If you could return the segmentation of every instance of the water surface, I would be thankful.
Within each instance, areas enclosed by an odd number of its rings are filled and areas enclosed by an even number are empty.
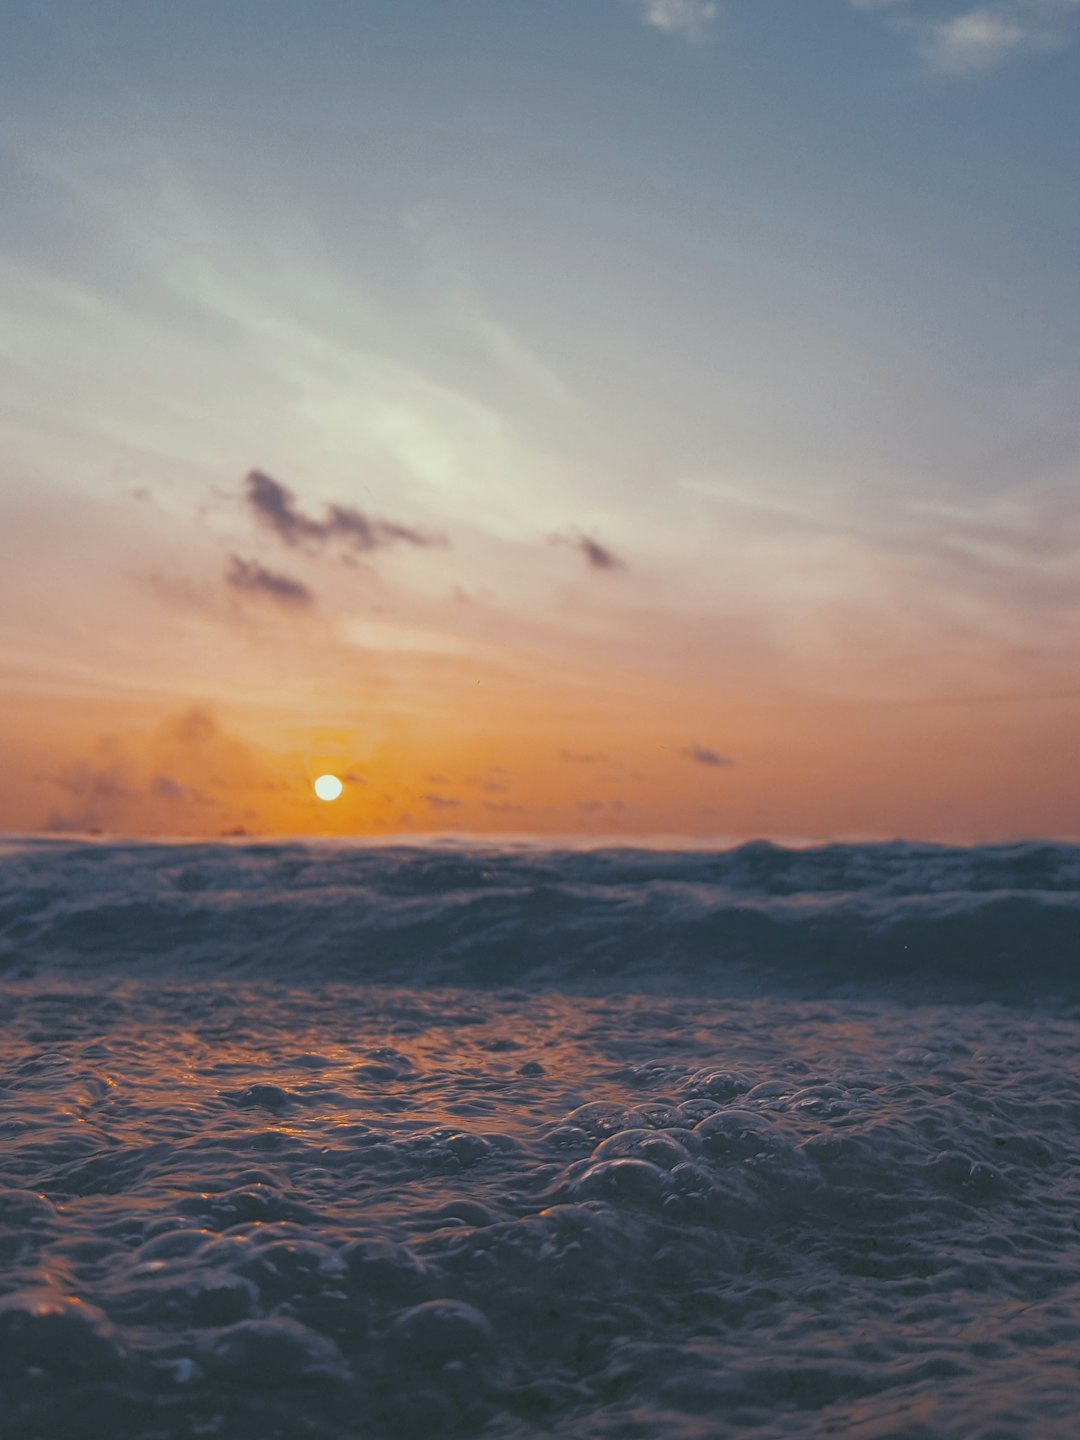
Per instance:
[[[1080,1087],[1076,1069],[1080,858],[1075,847],[832,847],[810,852],[755,845],[722,854],[273,845],[159,846],[12,842],[0,858],[0,1087],[0,1375],[5,1437],[259,1437],[856,1437],[860,1440],[1049,1440],[1074,1435],[1080,1337]]]

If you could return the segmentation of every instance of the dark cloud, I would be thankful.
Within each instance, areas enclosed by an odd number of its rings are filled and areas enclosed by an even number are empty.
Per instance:
[[[420,796],[432,809],[449,809],[459,807],[461,803],[459,799],[434,792],[426,792]]]
[[[729,767],[735,764],[732,759],[708,747],[701,745],[692,745],[682,749],[680,753],[697,764],[714,767]]]
[[[506,768],[500,765],[487,766],[483,772],[470,774],[466,778],[466,783],[491,793],[502,792],[510,788],[510,773]]]
[[[578,538],[578,547],[584,555],[591,567],[604,570],[622,567],[623,563],[615,554],[597,541],[587,536],[583,535]]]
[[[584,557],[590,568],[604,571],[625,568],[624,562],[612,551],[597,540],[579,531],[551,536],[552,543],[567,545],[579,551]]]
[[[560,753],[560,757],[565,761],[578,764],[588,764],[601,763],[607,759],[606,755],[599,753],[574,751],[569,749],[563,749]]]
[[[273,530],[287,545],[299,547],[309,540],[321,542],[326,538],[324,526],[306,517],[297,509],[292,492],[271,477],[258,470],[251,470],[245,479],[247,501],[258,519]]]
[[[308,586],[293,578],[267,569],[256,560],[246,560],[234,554],[230,558],[225,577],[226,584],[232,589],[257,596],[263,596],[290,608],[310,608],[315,602],[315,596]]]
[[[424,546],[445,544],[444,538],[399,523],[369,517],[354,508],[335,504],[327,506],[323,519],[313,518],[300,510],[292,490],[258,469],[250,471],[245,480],[246,500],[258,521],[268,527],[287,545],[294,548],[321,549],[329,543],[336,543],[347,551],[358,553],[368,552],[397,543]]]

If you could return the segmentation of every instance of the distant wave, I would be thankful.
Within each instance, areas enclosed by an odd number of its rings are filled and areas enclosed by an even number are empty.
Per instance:
[[[129,970],[172,978],[220,973],[418,985],[543,986],[565,989],[823,994],[881,987],[912,998],[1004,998],[1033,993],[1080,994],[1080,845],[1028,843],[960,848],[903,842],[790,849],[759,841],[721,852],[637,849],[557,850],[476,845],[382,846],[328,842],[169,844],[27,840],[5,842],[0,852],[0,965],[9,977],[59,971]]]

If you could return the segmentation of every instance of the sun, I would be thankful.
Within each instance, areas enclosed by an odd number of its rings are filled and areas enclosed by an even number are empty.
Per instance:
[[[314,782],[314,790],[317,797],[324,801],[329,802],[337,800],[343,792],[344,787],[342,782],[337,776],[328,773],[319,776]]]

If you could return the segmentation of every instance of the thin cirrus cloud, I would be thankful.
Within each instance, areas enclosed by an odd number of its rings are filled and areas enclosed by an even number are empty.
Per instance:
[[[306,609],[314,606],[315,596],[311,589],[302,582],[286,575],[269,570],[255,560],[246,560],[235,554],[230,557],[225,576],[225,584],[235,591],[268,599],[287,608]]]
[[[271,530],[290,548],[320,550],[332,542],[353,553],[368,552],[398,543],[422,547],[445,544],[445,538],[399,523],[370,517],[355,508],[336,504],[327,505],[323,519],[317,519],[303,512],[290,489],[261,470],[253,469],[245,478],[245,499],[256,519]]]
[[[710,767],[729,767],[734,765],[734,760],[709,747],[702,745],[692,745],[683,748],[680,754],[697,764]]]

